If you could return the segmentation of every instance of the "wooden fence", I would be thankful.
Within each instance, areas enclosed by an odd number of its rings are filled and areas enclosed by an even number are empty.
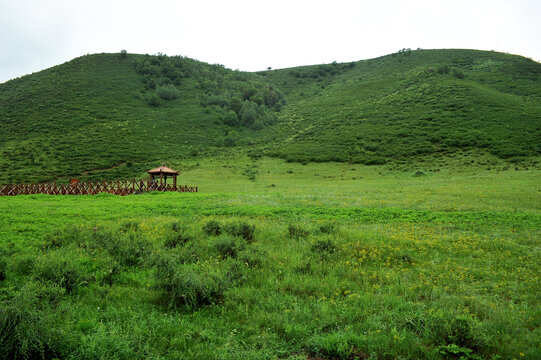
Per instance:
[[[129,180],[117,181],[79,182],[75,182],[71,184],[67,185],[53,183],[39,184],[26,184],[0,185],[0,196],[10,196],[28,194],[72,195],[94,195],[100,193],[108,193],[122,196],[146,192],[157,191],[194,192],[198,192],[198,188],[185,185],[183,186],[175,186],[167,184],[160,184],[149,180],[143,181]]]

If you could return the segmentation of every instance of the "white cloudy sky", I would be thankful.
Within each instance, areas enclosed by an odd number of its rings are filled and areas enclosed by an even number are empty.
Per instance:
[[[313,64],[367,59],[391,53],[404,48],[469,48],[507,52],[541,60],[541,0],[441,0],[417,1],[381,0],[326,0],[273,0],[263,1],[225,0],[221,1],[207,0],[179,1],[167,0],[0,0],[0,82],[50,67],[89,53],[116,52],[125,49],[131,53],[164,53],[168,55],[182,55],[211,63],[220,63],[229,68],[250,71]]]

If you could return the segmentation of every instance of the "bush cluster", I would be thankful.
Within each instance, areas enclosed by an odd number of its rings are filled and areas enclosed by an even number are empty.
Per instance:
[[[212,107],[219,115],[220,121],[231,127],[247,127],[258,130],[275,123],[277,119],[275,112],[278,112],[285,103],[284,94],[262,77],[252,76],[238,72],[232,74],[219,65],[210,66],[193,60],[181,57],[169,57],[160,53],[156,56],[146,56],[135,60],[135,69],[141,76],[147,92],[146,98],[148,105],[157,106],[161,104],[160,100],[172,100],[180,97],[179,87],[188,79],[194,80],[198,87],[204,94],[201,98],[201,105],[205,107]]]
[[[55,310],[67,297],[80,296],[83,286],[94,283],[88,290],[92,294],[96,291],[105,294],[113,293],[126,272],[133,272],[132,266],[151,271],[154,277],[153,286],[160,304],[168,308],[189,311],[221,302],[227,290],[238,285],[247,278],[247,268],[262,266],[264,253],[248,246],[247,240],[254,240],[254,226],[242,221],[235,221],[223,224],[211,220],[203,226],[209,234],[214,235],[224,232],[220,237],[206,241],[192,241],[194,237],[182,223],[175,222],[165,227],[166,233],[162,239],[164,247],[157,246],[160,242],[151,242],[137,221],[129,221],[113,226],[87,228],[71,227],[47,235],[44,242],[39,246],[39,256],[18,257],[10,266],[0,255],[0,282],[5,280],[8,271],[25,279],[25,284],[12,297],[0,300],[0,353],[8,358],[21,359],[92,358],[89,354],[103,354],[127,350],[125,354],[134,354],[123,344],[111,344],[98,334],[89,333],[90,329],[100,330],[83,319],[76,326],[87,335],[98,337],[86,343],[84,348],[76,344],[77,336],[70,337],[60,334],[55,319],[58,314]],[[98,350],[91,346],[106,346]]]
[[[211,95],[202,101],[202,106],[214,106],[221,114],[221,121],[225,124],[232,127],[248,127],[256,130],[260,130],[267,126],[275,124],[277,120],[276,112],[280,110],[285,101],[282,93],[270,86],[262,86],[262,90],[256,87],[243,90],[245,91],[226,90],[220,95]]]
[[[202,229],[207,235],[214,236],[220,235],[222,233],[226,233],[235,237],[241,237],[249,242],[253,242],[254,240],[255,225],[242,221],[232,221],[225,224],[220,223],[216,220],[210,220],[204,224]]]
[[[323,253],[328,253],[330,254],[335,252],[336,250],[336,246],[332,240],[328,239],[318,239],[317,241],[312,244],[311,249],[313,252],[318,253],[325,254]]]
[[[315,80],[338,75],[342,74],[356,66],[355,62],[345,63],[340,64],[336,62],[329,64],[325,64],[306,67],[289,70],[288,74],[296,78],[301,79],[313,79]]]
[[[151,245],[147,239],[143,237],[141,233],[137,232],[132,232],[124,234],[120,231],[97,229],[82,245],[86,247],[104,249],[120,264],[124,266],[132,266],[141,265],[150,253]]]
[[[148,89],[155,89],[157,86],[170,84],[181,85],[182,79],[191,77],[193,73],[193,63],[180,57],[168,57],[162,54],[158,54],[157,56],[147,56],[137,59],[134,64],[137,72],[143,76],[143,81]]]
[[[222,231],[221,225],[218,221],[214,220],[210,220],[204,224],[202,229],[207,235],[214,236],[220,235]]]
[[[164,84],[166,85],[161,85],[156,88],[156,93],[161,99],[166,100],[172,100],[177,98],[180,96],[180,92],[174,85],[170,84]]]
[[[222,258],[228,258],[226,257],[235,258],[238,256],[241,251],[245,249],[245,243],[241,241],[235,237],[221,237],[214,245],[215,249]]]
[[[156,286],[162,293],[162,300],[165,305],[172,308],[176,308],[186,306],[190,308],[196,308],[205,305],[215,304],[222,298],[224,290],[227,284],[224,278],[216,274],[201,273],[195,266],[191,265],[182,264],[170,257],[164,256],[158,260],[156,267]]]
[[[62,295],[62,290],[54,285],[28,282],[21,288],[9,302],[0,304],[0,353],[4,359],[52,359],[60,357],[66,345],[61,335],[55,332],[51,325],[53,320],[43,309],[44,304],[56,305]]]
[[[328,234],[333,233],[336,229],[336,225],[334,222],[330,221],[327,221],[322,224],[320,224],[319,229],[321,233]]]
[[[191,241],[193,239],[189,236],[181,233],[177,233],[173,232],[175,233],[168,234],[165,240],[164,245],[166,248],[172,249],[185,244]]]
[[[161,105],[160,97],[156,94],[152,94],[154,93],[147,95],[147,104],[151,106],[156,107]]]
[[[232,222],[224,224],[224,231],[232,236],[241,237],[249,242],[254,241],[254,237],[255,225],[247,223],[243,221],[236,221]]]
[[[61,256],[57,252],[53,255],[43,257],[37,262],[34,274],[36,279],[43,282],[50,282],[65,289],[67,293],[71,293],[73,291],[80,285],[88,281],[89,277],[84,268],[79,263],[72,261],[66,256]]]
[[[289,224],[288,227],[288,235],[293,238],[299,239],[301,238],[305,238],[310,234],[309,230],[299,225],[295,224]]]

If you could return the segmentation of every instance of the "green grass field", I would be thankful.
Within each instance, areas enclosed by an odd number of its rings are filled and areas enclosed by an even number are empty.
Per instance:
[[[0,197],[0,358],[11,359],[452,359],[541,359],[541,316],[541,64],[519,56],[476,50],[405,50],[370,60],[247,73],[178,56],[123,54],[91,54],[0,85],[0,183],[146,178],[146,170],[164,163],[182,172],[179,183],[199,187],[200,193],[154,193],[121,197],[105,194],[94,196],[34,196]]]
[[[341,163],[288,163],[277,158],[222,157],[185,163],[180,182],[200,186],[200,194],[157,193],[119,197],[111,195],[83,196],[32,195],[0,198],[0,352],[6,358],[57,359],[537,359],[541,357],[541,279],[540,268],[541,190],[538,169],[508,168],[503,165],[463,165],[462,159],[449,159],[455,165],[432,171],[424,162],[405,171],[376,166]]]

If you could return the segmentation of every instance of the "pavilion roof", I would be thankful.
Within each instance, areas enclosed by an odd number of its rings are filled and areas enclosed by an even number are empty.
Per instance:
[[[179,175],[179,172],[168,167],[164,165],[163,166],[156,168],[148,170],[147,173],[152,174],[174,174]]]

